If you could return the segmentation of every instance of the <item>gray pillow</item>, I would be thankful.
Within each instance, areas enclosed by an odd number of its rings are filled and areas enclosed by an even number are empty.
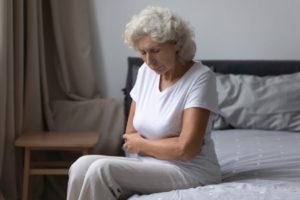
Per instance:
[[[216,78],[220,113],[220,115],[214,123],[214,129],[223,129],[229,126],[233,126],[234,128],[253,129],[275,130],[300,131],[300,73],[294,73],[285,75],[258,77],[260,76],[247,75],[217,74]]]

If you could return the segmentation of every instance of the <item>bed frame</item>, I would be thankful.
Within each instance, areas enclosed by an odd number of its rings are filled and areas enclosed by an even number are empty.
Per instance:
[[[227,74],[231,73],[232,74],[245,74],[261,76],[275,75],[284,74],[288,74],[298,72],[300,72],[300,60],[202,60],[202,63],[207,66],[211,67],[214,72],[218,73]],[[126,123],[129,112],[131,101],[130,92],[135,82],[137,74],[139,67],[143,64],[143,60],[138,57],[128,57],[128,68],[125,88],[122,90],[124,94],[124,105],[125,121]]]

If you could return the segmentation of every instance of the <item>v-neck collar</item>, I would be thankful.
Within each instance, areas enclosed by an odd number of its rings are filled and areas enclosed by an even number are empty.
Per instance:
[[[192,68],[194,68],[194,66],[195,66],[197,62],[194,62],[192,66],[178,79],[175,83],[169,86],[163,90],[160,90],[160,83],[161,75],[157,75],[156,80],[156,85],[155,83],[156,90],[159,94],[163,94],[168,92],[169,91],[173,90],[174,86],[175,87],[183,81],[187,75],[188,74],[189,74],[191,70],[192,72]]]

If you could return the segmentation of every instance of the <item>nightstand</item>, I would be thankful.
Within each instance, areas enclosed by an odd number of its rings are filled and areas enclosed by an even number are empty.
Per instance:
[[[97,132],[30,132],[24,133],[14,142],[17,147],[23,147],[25,152],[24,157],[24,167],[22,199],[25,200],[28,198],[28,194],[30,179],[30,175],[68,175],[68,170],[71,164],[70,162],[60,161],[54,161],[32,162],[31,155],[32,151],[76,151],[81,153],[81,155],[87,155],[92,148],[96,145],[99,139],[100,134]]]

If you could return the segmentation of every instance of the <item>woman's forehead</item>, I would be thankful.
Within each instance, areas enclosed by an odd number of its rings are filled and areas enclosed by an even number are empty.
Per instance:
[[[152,40],[150,36],[146,36],[136,41],[136,45],[135,45],[137,49],[144,49],[142,50],[150,49],[154,48],[159,47],[163,44],[161,43],[159,43]]]

